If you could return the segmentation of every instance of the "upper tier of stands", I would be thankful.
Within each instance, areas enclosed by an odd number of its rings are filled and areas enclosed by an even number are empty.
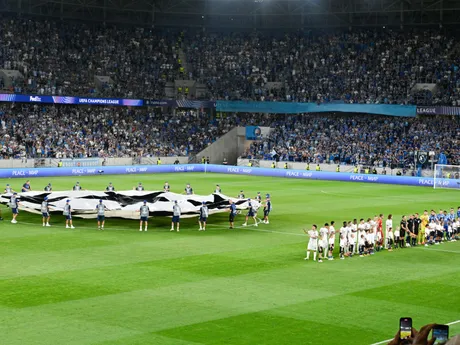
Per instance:
[[[189,77],[206,85],[205,99],[276,100],[280,101],[325,102],[338,101],[358,103],[427,104],[459,105],[460,66],[459,41],[444,32],[424,30],[398,32],[387,29],[327,32],[317,31],[285,34],[257,33],[236,33],[178,32],[120,26],[108,26],[50,20],[5,17],[0,20],[0,68],[20,70],[25,80],[15,80],[9,91],[20,93],[63,95],[94,95],[111,97],[163,98],[166,82]],[[436,90],[415,92],[414,87],[418,83],[436,84]],[[112,80],[101,87],[96,85],[94,76],[108,76]]]

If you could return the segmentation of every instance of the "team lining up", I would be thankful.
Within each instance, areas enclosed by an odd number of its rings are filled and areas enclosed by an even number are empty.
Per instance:
[[[421,216],[416,213],[408,217],[403,215],[398,226],[393,231],[393,217],[390,213],[385,222],[385,237],[383,233],[383,214],[365,220],[361,218],[358,224],[357,218],[351,221],[344,221],[339,231],[339,258],[343,260],[356,254],[361,257],[372,255],[377,251],[386,249],[390,252],[394,249],[422,245],[427,246],[438,245],[444,241],[456,241],[460,232],[460,205],[456,213],[452,207],[449,212],[441,209],[438,214],[432,209],[429,215],[426,209]],[[326,223],[320,229],[314,224],[310,230],[304,229],[305,233],[309,235],[309,239],[307,247],[305,260],[310,260],[310,253],[313,253],[313,258],[315,262],[318,254],[318,262],[323,262],[326,254],[328,260],[334,260],[333,254],[334,250],[336,231],[334,226],[335,222]]]

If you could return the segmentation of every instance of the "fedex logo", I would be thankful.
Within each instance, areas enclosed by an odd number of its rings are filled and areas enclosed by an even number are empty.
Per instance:
[[[29,98],[30,102],[42,102],[42,101],[41,97],[35,96],[30,96]]]

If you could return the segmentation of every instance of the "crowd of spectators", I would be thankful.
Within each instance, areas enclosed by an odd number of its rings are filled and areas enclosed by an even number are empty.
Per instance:
[[[178,53],[177,38],[173,33],[164,32],[160,35],[152,29],[110,26],[68,22],[66,21],[3,17],[0,21],[0,68],[19,71],[25,77],[14,81],[9,91],[17,93],[26,93],[52,95],[86,96],[91,95],[117,97],[162,98],[164,94],[166,82],[174,80],[177,69]],[[98,85],[95,80],[95,76],[108,76],[112,80]]]
[[[316,163],[340,163],[387,167],[393,166],[406,168],[414,166],[414,156],[416,151],[433,152],[437,155],[441,153],[445,154],[449,164],[460,164],[460,129],[459,122],[448,117],[435,117],[431,116],[414,118],[402,118],[386,116],[373,116],[334,114],[325,114],[315,115],[309,114],[308,116],[296,115],[274,117],[270,125],[273,129],[270,135],[252,143],[248,150],[243,154],[243,158],[289,161]]]
[[[166,82],[188,77],[206,85],[207,91],[204,97],[211,99],[278,101],[410,104],[429,105],[433,104],[460,105],[460,43],[450,33],[424,29],[397,31],[386,29],[372,30],[318,31],[279,33],[260,32],[232,33],[214,33],[192,30],[185,32],[88,23],[75,23],[59,20],[4,17],[0,19],[0,68],[18,70],[25,78],[16,80],[9,87],[11,92],[58,95],[93,95],[113,97],[160,98],[165,96]],[[417,91],[413,87],[418,83],[436,84],[433,92],[425,89]],[[109,76],[110,82],[95,82],[95,76]],[[0,88],[5,88],[5,80],[0,80]]]
[[[193,156],[236,126],[253,125],[271,127],[271,133],[252,144],[243,154],[243,158],[320,163],[328,162],[350,164],[408,167],[414,162],[414,152],[420,151],[446,154],[449,164],[460,164],[460,128],[452,118],[430,116],[415,118],[337,114],[281,115],[257,114],[219,114],[213,116],[199,110],[177,111],[170,113],[162,113],[151,108],[85,107],[65,105],[3,104],[0,108],[0,158],[49,158],[123,157]]]
[[[67,105],[57,106],[50,106],[23,104],[5,104],[0,107],[0,158],[76,158],[99,157],[121,157],[125,156],[138,157],[181,156],[194,155],[234,126],[234,122],[227,118],[219,121],[200,111],[179,111],[174,114],[159,113],[146,108],[134,109],[115,107],[80,107]]]
[[[460,59],[458,42],[448,35],[428,30],[400,32],[382,29],[378,31],[320,32],[296,33],[274,36],[263,33],[210,34],[205,32],[187,36],[187,59],[193,68],[194,77],[207,85],[209,92],[208,97],[231,100],[265,100],[308,102],[327,102],[340,101],[349,103],[414,104],[424,105],[429,104],[460,105]],[[414,86],[418,83],[437,84],[434,92],[423,90],[416,92]]]

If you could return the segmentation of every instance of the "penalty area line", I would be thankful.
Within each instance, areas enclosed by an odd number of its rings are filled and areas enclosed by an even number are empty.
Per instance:
[[[391,338],[391,339],[384,340],[376,343],[370,344],[373,345],[379,345],[387,343],[393,340],[395,338]],[[460,323],[460,320],[458,320],[445,324],[450,326],[453,325]]]

